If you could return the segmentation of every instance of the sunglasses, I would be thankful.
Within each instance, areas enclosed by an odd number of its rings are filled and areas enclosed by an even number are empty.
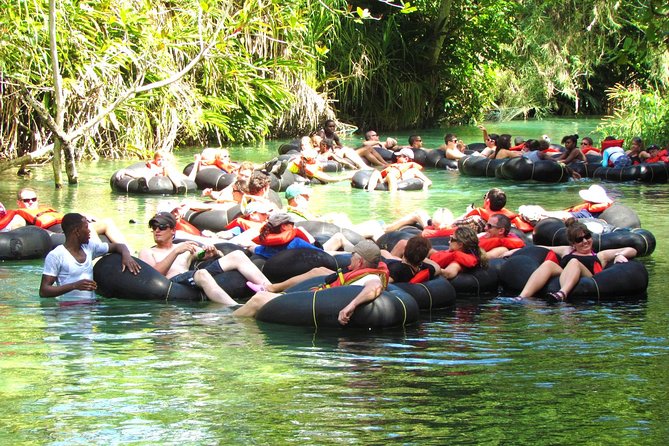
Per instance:
[[[494,228],[501,229],[500,227],[491,225],[490,223],[486,223],[485,228],[488,229]]]
[[[589,240],[592,238],[592,234],[589,234],[589,233],[582,236],[576,237],[574,240],[575,243],[580,243],[584,241],[585,240]]]
[[[458,239],[453,237],[452,237],[450,238],[450,242],[462,243],[463,242]]]
[[[166,224],[153,224],[155,225],[150,225],[150,227],[152,231],[156,231],[158,228],[160,231],[164,231],[171,227],[170,226]]]
[[[582,142],[581,145],[590,145],[590,143]]]
[[[34,202],[37,202],[37,197],[34,197],[30,198],[24,198],[20,200],[24,203]]]
[[[451,142],[453,142],[457,143],[459,141],[456,139],[452,139]]]

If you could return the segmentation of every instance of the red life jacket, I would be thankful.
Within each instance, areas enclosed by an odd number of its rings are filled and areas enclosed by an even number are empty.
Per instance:
[[[196,228],[196,227],[189,222],[183,219],[178,219],[176,225],[176,229],[179,230],[183,231],[192,235],[198,235],[198,236],[202,235],[200,230]]]
[[[423,237],[427,238],[444,237],[453,235],[457,227],[449,227],[437,229],[433,226],[428,226],[424,228],[421,234]]]
[[[449,251],[439,251],[433,254],[430,259],[438,264],[442,269],[452,263],[456,263],[465,268],[475,268],[479,263],[479,259],[473,254],[466,253],[459,251],[447,250]]]
[[[601,155],[601,152],[599,148],[592,146],[591,146],[588,148],[581,151],[586,155],[589,153],[592,153],[597,155]]]
[[[429,280],[430,278],[430,270],[429,268],[425,268],[416,273],[413,277],[409,282],[409,283],[414,284],[425,282]]]
[[[0,218],[0,229],[4,229],[12,220],[17,214],[15,210],[7,210],[4,215]]]
[[[603,153],[604,150],[611,147],[623,147],[624,141],[624,139],[621,139],[617,140],[605,140],[601,142],[601,152]]]
[[[225,231],[231,229],[238,227],[242,229],[242,232],[251,229],[260,229],[266,222],[260,222],[247,219],[241,217],[236,218],[225,227]]]
[[[389,271],[386,264],[380,261],[377,268],[363,268],[344,273],[340,270],[337,271],[337,278],[332,282],[320,286],[315,289],[319,290],[327,288],[342,286],[348,285],[368,275],[378,275],[382,283],[384,289],[387,287],[389,279]]]
[[[27,224],[34,225],[46,229],[54,225],[62,223],[63,214],[59,213],[51,208],[28,209],[22,208],[16,210],[16,213],[21,216],[25,220]]]
[[[299,228],[292,227],[288,230],[277,233],[268,233],[262,241],[259,235],[252,240],[256,245],[271,246],[282,246],[287,244],[297,237],[311,244],[315,243],[315,239],[306,234]]]
[[[513,249],[521,248],[525,246],[525,242],[515,234],[511,233],[504,237],[490,237],[484,236],[479,239],[479,247],[485,251],[489,251],[495,248],[500,247],[504,247],[510,250]]]

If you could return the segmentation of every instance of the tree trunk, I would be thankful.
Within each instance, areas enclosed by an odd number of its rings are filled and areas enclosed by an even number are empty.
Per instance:
[[[448,20],[450,16],[450,11],[452,4],[452,0],[442,0],[439,10],[439,16],[436,22],[433,30],[433,34],[435,38],[432,56],[429,63],[434,67],[438,64],[440,55],[442,50],[446,35]]]
[[[56,110],[55,123],[56,127],[62,131],[64,120],[64,108],[62,90],[62,80],[59,69],[56,28],[56,0],[49,0],[49,35],[51,60],[54,91],[54,98]],[[56,134],[54,150],[53,168],[55,188],[58,189],[62,188],[62,175],[61,158],[62,142]],[[69,183],[72,184],[70,176],[70,166],[67,165]],[[70,145],[65,143],[65,150]],[[75,170],[75,184],[76,182],[76,168]]]

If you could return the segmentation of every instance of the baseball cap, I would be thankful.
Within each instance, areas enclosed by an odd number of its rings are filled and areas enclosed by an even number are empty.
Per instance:
[[[405,156],[410,159],[414,159],[414,153],[412,149],[408,148],[403,148],[397,152],[396,156]]]
[[[176,225],[176,218],[169,212],[159,212],[152,217],[149,221],[149,226],[153,226],[155,224],[159,225],[163,224],[167,225],[173,229]]]
[[[285,196],[288,201],[302,195],[310,196],[310,191],[308,187],[301,183],[294,183],[287,188],[285,192]]]
[[[368,262],[373,264],[377,264],[381,259],[381,255],[380,248],[373,241],[369,240],[363,240],[356,244],[353,249],[353,252],[359,254],[362,258]]]

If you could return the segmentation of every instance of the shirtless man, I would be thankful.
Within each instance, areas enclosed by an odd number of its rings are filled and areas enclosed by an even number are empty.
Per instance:
[[[176,219],[171,213],[163,212],[157,214],[148,221],[151,228],[156,246],[143,249],[139,254],[139,258],[154,268],[173,282],[201,289],[210,300],[230,306],[238,304],[216,283],[213,276],[226,271],[237,270],[250,282],[262,286],[270,282],[242,251],[234,251],[224,256],[212,245],[201,247],[195,242],[190,241],[174,244],[173,239],[176,232]],[[201,260],[215,260],[202,269],[194,271],[189,269],[189,265],[203,249],[205,254]]]

